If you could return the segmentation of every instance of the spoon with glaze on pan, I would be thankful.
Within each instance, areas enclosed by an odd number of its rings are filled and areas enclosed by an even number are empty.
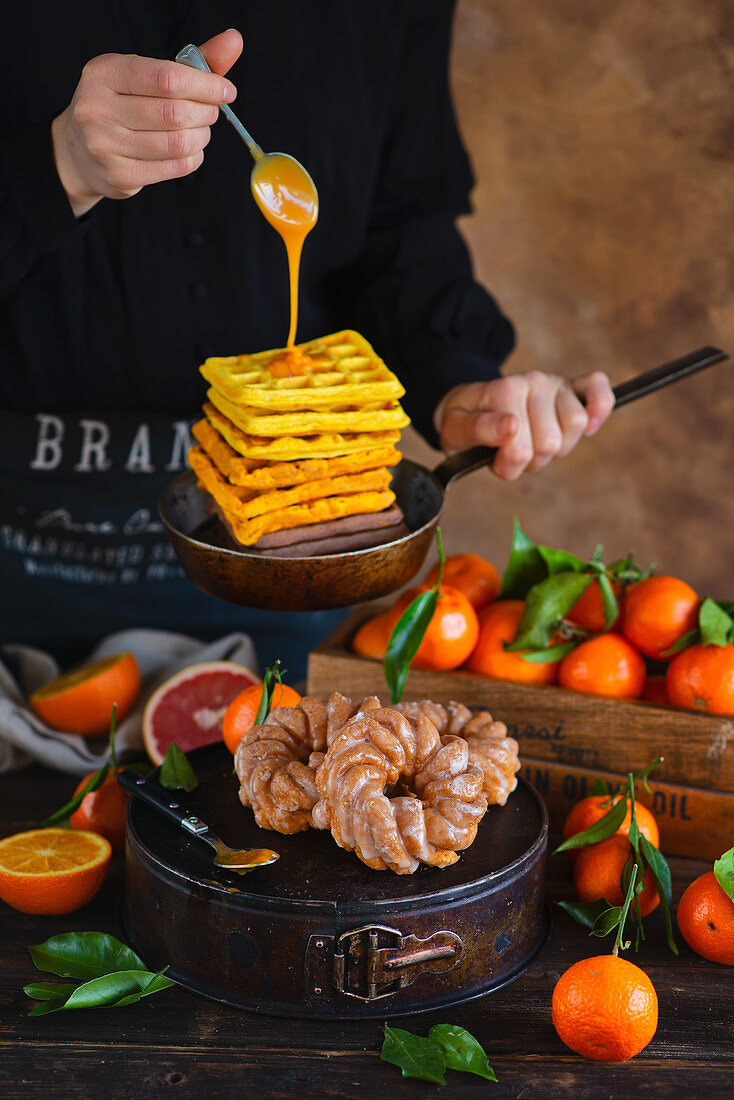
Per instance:
[[[236,850],[229,847],[213,832],[209,826],[196,816],[188,812],[178,801],[175,795],[168,793],[149,780],[129,770],[122,770],[117,777],[117,782],[134,797],[140,798],[163,815],[171,819],[188,833],[207,843],[215,852],[213,864],[226,870],[242,874],[261,866],[272,864],[279,859],[279,854],[269,849]]]

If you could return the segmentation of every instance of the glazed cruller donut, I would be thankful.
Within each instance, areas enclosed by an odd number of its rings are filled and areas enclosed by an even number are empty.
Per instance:
[[[330,829],[339,846],[352,851],[370,867],[411,874],[421,862],[440,867],[451,865],[472,842],[488,803],[503,804],[516,785],[518,743],[506,735],[506,727],[485,712],[475,715],[460,704],[452,703],[445,707],[428,701],[383,708],[376,697],[368,697],[358,704],[335,692],[326,703],[306,697],[295,708],[275,708],[263,725],[251,728],[242,738],[235,755],[235,767],[241,782],[240,797],[244,805],[252,807],[259,825],[289,834],[311,826]]]

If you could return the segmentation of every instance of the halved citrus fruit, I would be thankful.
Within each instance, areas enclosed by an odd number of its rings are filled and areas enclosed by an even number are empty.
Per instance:
[[[140,689],[140,673],[133,653],[122,653],[80,667],[51,681],[31,694],[29,701],[32,708],[44,722],[52,728],[91,737],[106,735],[109,728],[113,705],[117,706],[117,721],[121,721],[133,707]]]
[[[35,914],[54,915],[73,912],[92,899],[103,883],[111,857],[111,847],[108,841],[95,833],[62,828],[45,828],[15,834],[0,841],[0,898],[19,911]]]
[[[143,716],[143,734],[145,746],[151,761],[156,765],[160,765],[170,744],[174,741],[183,752],[220,741],[222,737],[222,721],[228,706],[237,695],[249,686],[262,683],[260,678],[249,669],[234,662],[216,661],[188,666],[167,680],[155,691],[146,704]]]

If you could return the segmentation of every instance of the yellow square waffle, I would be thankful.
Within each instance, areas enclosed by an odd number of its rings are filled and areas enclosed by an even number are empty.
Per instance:
[[[204,489],[211,494],[224,511],[243,521],[271,512],[282,510],[306,502],[314,502],[320,499],[372,491],[378,493],[388,490],[391,480],[391,472],[385,468],[337,477],[329,477],[303,483],[296,486],[258,493],[247,489],[234,487],[224,478],[201,448],[195,446],[189,453],[189,462]]]
[[[363,405],[359,408],[341,405],[328,409],[268,413],[267,409],[236,405],[212,386],[207,392],[208,400],[246,434],[269,437],[317,434],[327,432],[379,431],[404,428],[409,423],[409,419],[398,403],[389,401]]]
[[[326,458],[368,450],[376,446],[397,443],[400,437],[399,431],[366,432],[333,432],[302,436],[269,438],[260,436],[251,436],[244,432],[210,403],[206,403],[203,410],[210,422],[237,453],[248,459],[274,462],[318,458]]]
[[[272,463],[244,458],[231,447],[208,420],[204,419],[193,426],[192,433],[218,470],[231,485],[261,492],[327,477],[333,477],[382,467],[395,466],[401,459],[400,451],[389,445],[331,458]]]
[[[319,410],[391,403],[404,394],[403,385],[375,353],[370,344],[358,333],[347,330],[298,345],[293,349],[299,372],[284,377],[272,374],[269,368],[284,367],[289,362],[285,348],[247,355],[208,359],[199,369],[209,383],[228,400],[238,406],[266,410],[270,413]]]

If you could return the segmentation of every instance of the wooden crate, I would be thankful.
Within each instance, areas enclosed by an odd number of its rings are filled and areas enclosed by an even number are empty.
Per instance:
[[[518,740],[524,773],[546,799],[553,827],[559,827],[570,805],[590,791],[595,777],[616,784],[630,771],[639,772],[658,756],[664,759],[654,772],[653,797],[641,796],[658,818],[663,849],[672,855],[714,858],[734,843],[734,718],[708,716],[643,702],[608,699],[553,687],[513,684],[462,671],[444,673],[410,670],[403,698],[432,700],[445,703],[454,699],[474,708],[483,707],[507,724],[510,734]],[[348,648],[357,627],[376,610],[362,608],[348,618],[308,656],[308,692],[322,697],[337,689],[356,698],[370,693],[388,699],[381,662],[358,657]]]

